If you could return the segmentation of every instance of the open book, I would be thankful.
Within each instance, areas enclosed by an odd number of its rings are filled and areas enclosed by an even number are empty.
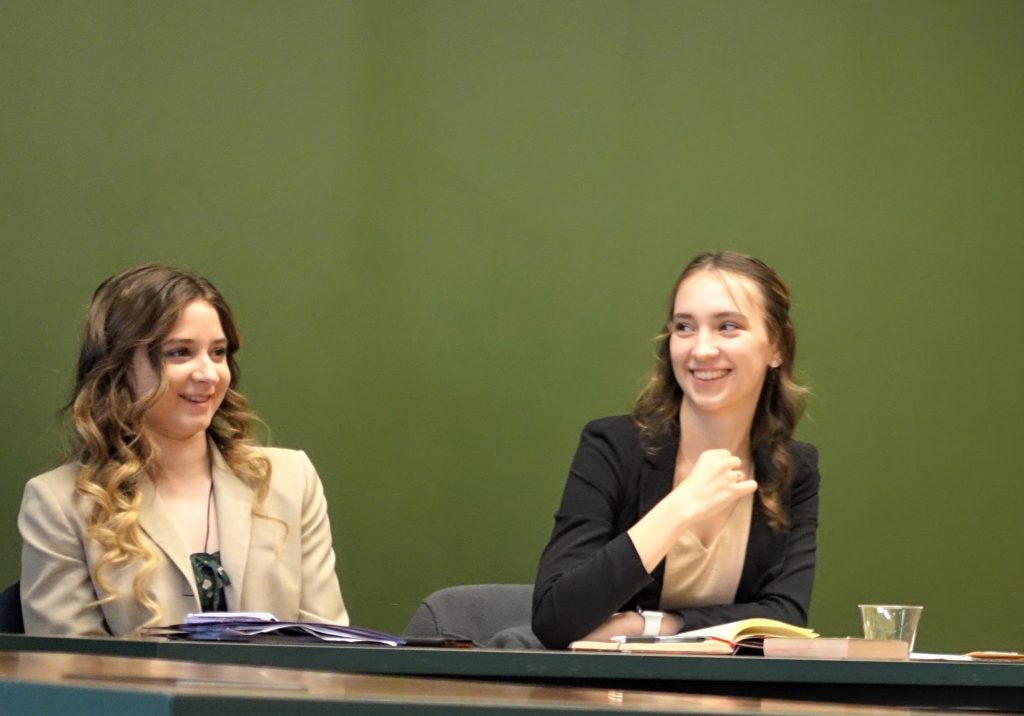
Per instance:
[[[162,627],[153,627],[145,630],[143,634],[178,639],[205,641],[232,641],[321,642],[399,646],[405,643],[403,639],[383,632],[357,627],[311,622],[280,622],[271,614],[263,612],[207,612],[187,615],[185,623]]]
[[[634,636],[630,637],[613,637],[613,641],[577,641],[570,644],[570,649],[577,650],[703,654],[732,654],[742,647],[749,647],[759,651],[765,637],[797,638],[801,639],[814,638],[818,636],[813,630],[766,618],[752,618],[667,636],[653,637]]]

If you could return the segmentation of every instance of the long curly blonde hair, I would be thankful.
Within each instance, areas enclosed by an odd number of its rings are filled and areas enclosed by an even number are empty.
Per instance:
[[[240,374],[235,358],[241,342],[235,319],[223,296],[207,279],[185,270],[149,262],[106,279],[95,291],[83,331],[72,399],[65,408],[75,429],[67,460],[79,466],[74,488],[91,505],[85,536],[103,549],[90,574],[99,591],[107,593],[97,603],[109,602],[120,596],[103,576],[108,569],[137,565],[131,596],[152,615],[144,626],[160,623],[161,609],[145,587],[161,559],[143,535],[139,522],[140,480],[154,478],[160,471],[155,447],[143,428],[143,415],[168,390],[160,347],[184,308],[194,300],[204,300],[216,309],[228,344],[229,387],[207,433],[237,476],[254,491],[253,512],[257,515],[270,486],[271,464],[257,448],[250,432],[255,419],[244,396],[236,390]],[[141,347],[160,378],[157,389],[143,398],[136,396],[132,386],[132,358]]]
[[[781,357],[781,364],[767,372],[750,430],[751,451],[766,454],[771,465],[771,474],[758,476],[758,499],[772,529],[782,531],[789,522],[780,498],[791,481],[792,461],[788,447],[803,411],[807,389],[796,382],[793,374],[796,355],[796,335],[790,316],[790,293],[788,287],[774,271],[759,259],[738,253],[726,252],[700,254],[689,262],[677,279],[669,296],[667,321],[657,339],[656,363],[650,377],[634,403],[632,415],[651,451],[656,450],[680,434],[678,418],[683,392],[674,375],[670,353],[671,322],[676,292],[684,280],[697,271],[710,270],[746,277],[757,287],[763,300],[767,330]]]

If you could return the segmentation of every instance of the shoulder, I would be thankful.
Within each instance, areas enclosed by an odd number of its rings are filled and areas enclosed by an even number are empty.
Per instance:
[[[310,484],[317,479],[316,471],[308,455],[302,450],[271,447],[264,447],[259,450],[271,463],[271,490],[278,490],[299,484]]]
[[[621,445],[639,445],[639,429],[630,415],[615,415],[592,420],[585,425],[582,432],[584,438],[588,437],[602,439]]]
[[[26,496],[33,494],[44,493],[60,498],[65,496],[69,499],[75,492],[75,481],[79,471],[79,466],[72,463],[67,463],[54,469],[31,478],[26,484],[25,491]]]
[[[582,430],[574,464],[583,474],[588,474],[591,468],[599,467],[609,469],[613,472],[632,475],[636,473],[642,461],[648,457],[641,441],[639,429],[629,414],[602,418],[588,422]]]
[[[270,462],[275,469],[279,468],[293,470],[306,470],[312,468],[312,464],[305,452],[301,450],[273,447],[262,447],[258,449]]]
[[[316,491],[319,480],[316,470],[307,454],[301,450],[272,447],[261,447],[259,452],[271,462],[270,493],[278,499],[301,501],[307,495]]]
[[[817,448],[810,443],[794,440],[789,443],[788,447],[790,455],[793,461],[794,467],[797,471],[817,471],[819,457]]]
[[[601,446],[604,450],[612,453],[624,463],[635,464],[642,462],[650,463],[656,470],[661,470],[674,460],[679,439],[678,433],[651,440],[643,435],[639,425],[631,415],[617,415],[591,421],[584,427],[581,439],[581,448],[589,443]]]
[[[19,514],[19,524],[23,527],[30,522],[38,520],[40,524],[53,525],[56,520],[72,522],[80,522],[85,519],[89,508],[76,489],[75,483],[80,467],[74,464],[66,464],[31,478],[25,486]]]
[[[820,482],[820,475],[818,465],[819,458],[817,448],[812,444],[794,440],[789,443],[788,447],[792,463],[792,474],[790,490],[795,495],[803,494],[808,495],[816,493]]]

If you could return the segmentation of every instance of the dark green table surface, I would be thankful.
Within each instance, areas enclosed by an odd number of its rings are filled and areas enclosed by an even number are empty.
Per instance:
[[[974,708],[1024,712],[1024,664],[981,662],[909,662],[784,659],[757,657],[588,653],[316,645],[197,643],[147,640],[32,637],[0,634],[0,651],[51,651],[184,660],[209,663],[258,665],[364,674],[452,677],[527,683],[642,689],[764,698],[775,698],[945,708]]]

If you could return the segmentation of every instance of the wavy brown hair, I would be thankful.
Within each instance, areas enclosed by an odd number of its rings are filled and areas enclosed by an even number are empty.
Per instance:
[[[772,528],[781,532],[789,523],[780,499],[791,481],[792,461],[788,448],[803,410],[807,390],[796,382],[793,376],[796,351],[795,331],[790,318],[790,293],[788,287],[774,271],[760,260],[743,254],[728,251],[702,254],[691,260],[674,284],[668,303],[668,316],[662,332],[657,336],[656,363],[650,377],[634,403],[632,415],[649,450],[655,451],[679,435],[679,413],[683,392],[674,374],[669,349],[675,295],[683,281],[697,271],[714,271],[747,278],[759,289],[764,309],[768,334],[782,361],[779,366],[768,370],[751,425],[750,440],[752,453],[768,455],[772,468],[770,475],[758,475],[758,498]]]
[[[159,475],[159,454],[143,426],[143,415],[167,390],[161,347],[185,307],[193,301],[203,300],[215,307],[228,344],[229,388],[207,432],[235,474],[254,491],[253,513],[264,516],[259,509],[270,487],[271,466],[250,436],[254,418],[243,395],[236,390],[240,374],[235,357],[241,342],[235,319],[223,296],[208,280],[191,272],[150,262],[106,279],[94,293],[82,336],[72,400],[64,407],[75,429],[67,461],[79,465],[75,488],[90,506],[85,537],[103,549],[90,574],[98,589],[107,593],[98,603],[108,602],[118,596],[103,575],[110,568],[137,565],[131,596],[152,615],[145,625],[159,623],[161,608],[146,590],[147,580],[159,563],[158,554],[143,536],[139,523],[140,481]],[[132,386],[132,357],[141,347],[160,379],[157,389],[145,397],[136,396]]]

